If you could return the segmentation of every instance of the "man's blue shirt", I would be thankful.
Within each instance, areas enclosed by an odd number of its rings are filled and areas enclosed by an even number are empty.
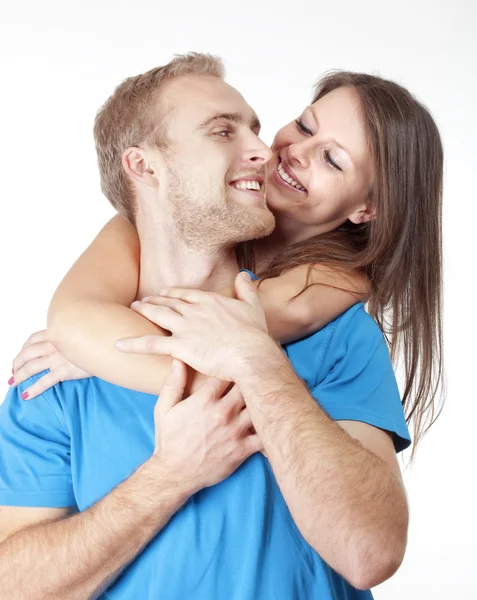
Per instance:
[[[113,599],[208,600],[354,600],[371,598],[371,593],[354,589],[329,567],[301,536],[284,501],[267,459],[257,453],[220,484],[195,494],[101,597]],[[157,397],[119,387],[96,378],[60,383],[30,402],[21,400],[20,394],[43,374],[39,374],[10,391],[0,409],[0,505],[40,507],[60,507],[75,506],[82,512],[106,495],[150,457],[154,449],[154,427],[153,412]],[[397,452],[407,447],[410,440],[388,351],[382,333],[360,303],[318,332],[286,346],[285,350],[298,374],[308,385],[313,396],[334,420],[358,420],[392,432]]]

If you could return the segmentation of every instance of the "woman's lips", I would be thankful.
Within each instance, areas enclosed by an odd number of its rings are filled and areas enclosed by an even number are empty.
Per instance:
[[[293,191],[298,194],[306,194],[306,190],[299,181],[297,181],[291,174],[288,176],[301,186],[300,188],[295,187],[286,181],[280,176],[279,171],[280,165],[287,176],[288,173],[280,157],[279,156],[277,162],[273,169],[273,178],[278,185],[290,191]]]

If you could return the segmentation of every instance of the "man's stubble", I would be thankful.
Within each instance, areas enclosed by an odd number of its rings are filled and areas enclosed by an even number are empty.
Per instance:
[[[274,215],[265,207],[243,205],[236,200],[233,192],[226,189],[224,182],[218,187],[216,182],[204,180],[196,184],[182,175],[177,168],[168,164],[168,203],[170,207],[173,227],[178,238],[188,248],[210,254],[222,253],[241,242],[260,238],[269,235],[275,227]]]

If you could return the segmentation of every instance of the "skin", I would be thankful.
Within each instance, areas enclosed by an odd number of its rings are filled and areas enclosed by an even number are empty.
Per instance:
[[[256,243],[260,266],[264,268],[276,253],[278,247],[290,245],[335,229],[347,219],[355,223],[363,223],[375,218],[375,213],[368,200],[372,176],[372,162],[367,143],[362,112],[356,92],[351,88],[344,87],[336,89],[305,109],[299,117],[280,130],[275,137],[272,146],[274,157],[270,164],[267,182],[267,202],[276,219],[276,228],[270,236]],[[283,182],[277,171],[280,162],[307,191],[300,191]]]
[[[146,294],[138,287],[140,254],[136,229],[118,215],[107,225],[65,278],[52,301],[49,314],[49,331],[39,332],[30,337],[13,363],[14,374],[9,383],[17,384],[46,369],[51,371],[26,390],[27,398],[33,398],[59,381],[87,376],[91,373],[124,386],[158,394],[171,361],[165,357],[118,357],[111,344],[120,336],[160,333],[158,328],[133,314],[125,308]],[[339,88],[305,109],[296,122],[292,121],[277,133],[272,147],[274,157],[269,166],[266,184],[267,203],[275,217],[276,227],[272,234],[254,242],[259,271],[264,270],[279,249],[287,245],[333,229],[347,218],[358,224],[374,217],[373,208],[366,202],[372,174],[360,106],[355,91],[349,88]],[[288,342],[318,330],[358,301],[366,301],[370,292],[368,282],[359,274],[338,272],[323,265],[314,265],[308,283],[315,283],[296,298],[307,282],[308,267],[304,265],[288,271],[278,278],[266,280],[260,287],[259,294],[266,313],[269,332],[277,341]],[[228,221],[220,213],[235,205],[231,201],[237,194],[228,184],[239,174],[230,161],[230,152],[236,148],[239,124],[220,118],[212,124],[207,133],[221,149],[215,166],[226,173],[215,189],[215,196],[209,192],[211,175],[202,161],[193,167],[197,206],[190,202],[190,192],[187,188],[187,162],[191,163],[203,152],[192,143],[180,145],[181,163],[170,168],[166,182],[171,190],[171,207],[183,217],[179,229],[195,245],[204,243],[203,227],[212,222],[220,231]],[[281,161],[306,188],[307,192],[300,192],[283,183],[276,171]],[[249,223],[249,211],[257,215],[250,201],[243,212],[241,204],[232,215],[241,232]],[[173,278],[181,267],[181,260],[172,254],[169,277]],[[179,118],[173,134],[179,137],[187,122]],[[179,191],[185,199],[187,210],[177,211]],[[257,122],[253,122],[252,134],[259,131]],[[141,272],[151,267],[142,260]],[[225,194],[225,203],[221,206],[219,194]],[[174,114],[180,118],[180,107],[176,107]],[[229,288],[223,292],[232,295],[233,289]],[[213,283],[205,281],[205,290]],[[262,222],[268,228],[268,218]]]
[[[246,191],[230,191],[231,177],[260,172],[271,156],[253,131],[254,116],[241,98],[218,81],[210,82],[209,95],[201,88],[191,94],[195,81],[188,81],[186,85],[169,88],[170,104],[186,110],[188,98],[202,98],[204,113],[218,97],[228,112],[239,112],[243,119],[230,140],[232,148],[227,161],[222,160],[224,149],[215,139],[216,131],[203,129],[192,142],[177,132],[177,153],[196,140],[199,154],[190,155],[191,164],[185,164],[183,157],[171,166],[159,152],[150,148],[128,149],[123,156],[123,167],[134,183],[139,198],[138,231],[141,241],[141,274],[138,297],[155,296],[173,283],[181,288],[199,287],[205,290],[235,289],[238,300],[221,296],[223,302],[239,302],[240,309],[217,303],[201,327],[191,328],[189,324],[199,322],[197,313],[181,330],[190,350],[196,357],[201,355],[205,339],[209,348],[230,348],[229,342],[210,344],[219,322],[224,337],[223,323],[228,321],[240,341],[231,352],[225,352],[220,374],[235,380],[254,425],[268,455],[282,491],[303,535],[329,564],[357,587],[375,585],[390,576],[401,562],[406,542],[407,506],[392,441],[388,434],[363,423],[343,422],[333,423],[310,396],[289,366],[277,346],[265,331],[265,319],[253,286],[244,289],[234,285],[238,269],[233,256],[233,239],[225,243],[222,231],[211,230],[207,252],[197,252],[192,235],[184,223],[167,220],[174,212],[174,199],[167,191],[174,175],[194,172],[199,178],[198,188],[203,190],[202,183],[229,191],[233,207],[224,228],[232,232],[243,210],[252,210],[246,233],[252,239],[260,234],[263,219],[273,218],[264,203]],[[351,170],[344,186],[353,191],[345,212],[343,187],[335,180],[330,192],[329,226],[341,218],[368,219],[373,215],[366,203],[369,180],[361,179]],[[318,154],[330,133],[322,130],[309,134],[301,133],[289,147],[296,146],[310,162],[299,169],[297,154],[284,156],[300,173],[303,185],[316,186],[312,175],[318,167]],[[31,552],[34,538],[36,550],[51,543],[47,525],[38,525],[34,535],[25,530],[16,541],[20,559],[38,588],[51,573],[35,567]],[[278,236],[288,244],[297,239],[297,227],[284,228],[277,217],[278,230],[264,242],[262,258],[266,256],[272,242]],[[315,201],[307,191],[310,207],[300,200],[290,209],[295,223],[302,219]],[[274,206],[286,195],[299,193],[285,187],[274,195],[281,183],[271,184],[270,206]],[[157,531],[169,514],[167,510],[136,546],[136,552]],[[104,558],[98,557],[93,566],[101,586],[112,575],[101,570]],[[73,561],[68,556],[68,564],[84,564],[84,557],[92,549],[81,544]],[[107,530],[104,534],[111,546],[121,542],[124,536]],[[322,440],[314,446],[285,443],[293,438]],[[189,363],[209,375],[213,374],[207,365],[188,356]],[[78,571],[71,571],[69,583],[75,587],[84,575]],[[207,485],[209,480],[203,466],[197,470],[200,484]],[[183,411],[184,428],[177,427],[175,441],[178,445],[189,414]],[[197,155],[203,157],[203,170],[193,171]],[[62,553],[59,548],[52,561],[56,570],[62,559]],[[132,558],[121,557],[114,566],[114,572]],[[205,178],[205,167],[211,164],[220,166]],[[7,559],[11,552],[4,552],[7,573],[13,570]],[[1,519],[3,527],[10,516],[6,508]],[[347,98],[357,117],[352,93]],[[232,452],[234,460],[228,463],[232,471],[238,456]],[[162,317],[146,315],[159,325]],[[174,389],[183,391],[185,383],[176,383]],[[58,590],[65,584],[64,579],[55,581]],[[158,350],[149,342],[146,351],[153,352]],[[169,338],[159,335],[153,339],[166,342]],[[150,304],[141,301],[141,314]],[[302,465],[313,466],[309,473],[302,470]],[[174,461],[174,473],[183,472]],[[103,501],[115,502],[114,496],[109,495]],[[251,314],[252,323],[242,319]],[[72,535],[80,536],[80,526]],[[191,329],[191,339],[184,332]],[[218,294],[211,294],[216,303]]]
[[[73,514],[73,506],[60,509],[9,507],[0,508],[0,586],[8,598],[84,598],[98,596],[158,532],[191,495],[226,478],[250,455],[262,449],[261,440],[251,429],[251,421],[238,388],[234,387],[226,394],[227,383],[214,379],[206,381],[186,402],[182,401],[187,381],[185,365],[180,365],[166,380],[155,411],[156,447],[154,454],[131,476],[91,508],[79,514]],[[134,183],[139,201],[138,231],[141,242],[141,260],[156,267],[141,272],[140,286],[146,294],[158,293],[172,278],[167,259],[182,255],[182,264],[174,279],[184,285],[194,282],[213,285],[233,284],[238,268],[232,261],[232,242],[223,246],[222,251],[208,254],[193,252],[190,240],[179,233],[180,223],[171,224],[172,204],[168,189],[171,166],[161,154],[149,148],[130,148],[123,153],[123,167]],[[165,93],[173,105],[182,108],[179,118],[183,126],[174,140],[178,153],[181,145],[197,142],[197,149],[205,162],[221,164],[213,174],[212,183],[227,185],[229,173],[259,172],[270,158],[270,151],[255,133],[256,115],[236,90],[215,78],[189,77],[184,86],[182,81],[169,83]],[[215,141],[213,129],[199,130],[199,126],[216,111],[215,103],[222,110],[241,114],[242,119],[234,150],[230,150],[227,161],[222,162],[221,146]],[[262,231],[263,218],[273,219],[263,200],[259,202],[246,191],[234,191],[231,202],[235,203],[224,226],[232,229],[235,217],[252,201],[257,219],[249,221],[247,235],[253,236]],[[222,239],[223,232],[212,229],[209,234]],[[197,115],[198,98],[201,98],[201,109]],[[27,571],[28,578],[18,577]],[[157,255],[166,259],[158,262]]]
[[[302,535],[326,562],[360,590],[374,587],[394,574],[401,563],[405,552],[408,520],[407,503],[392,443],[388,434],[365,423],[346,421],[333,422],[315,401],[295,374],[289,362],[266,332],[266,319],[255,288],[247,275],[241,274],[236,279],[237,301],[214,293],[176,288],[165,290],[162,295],[133,305],[134,309],[172,332],[170,337],[155,336],[118,341],[120,351],[169,354],[186,362],[201,372],[234,382],[239,388],[288,506]]]

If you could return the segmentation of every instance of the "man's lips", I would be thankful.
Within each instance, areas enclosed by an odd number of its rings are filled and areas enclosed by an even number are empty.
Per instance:
[[[237,178],[228,183],[229,185],[239,190],[243,190],[264,193],[264,183],[265,179],[263,174],[254,174],[252,175],[245,175]]]

